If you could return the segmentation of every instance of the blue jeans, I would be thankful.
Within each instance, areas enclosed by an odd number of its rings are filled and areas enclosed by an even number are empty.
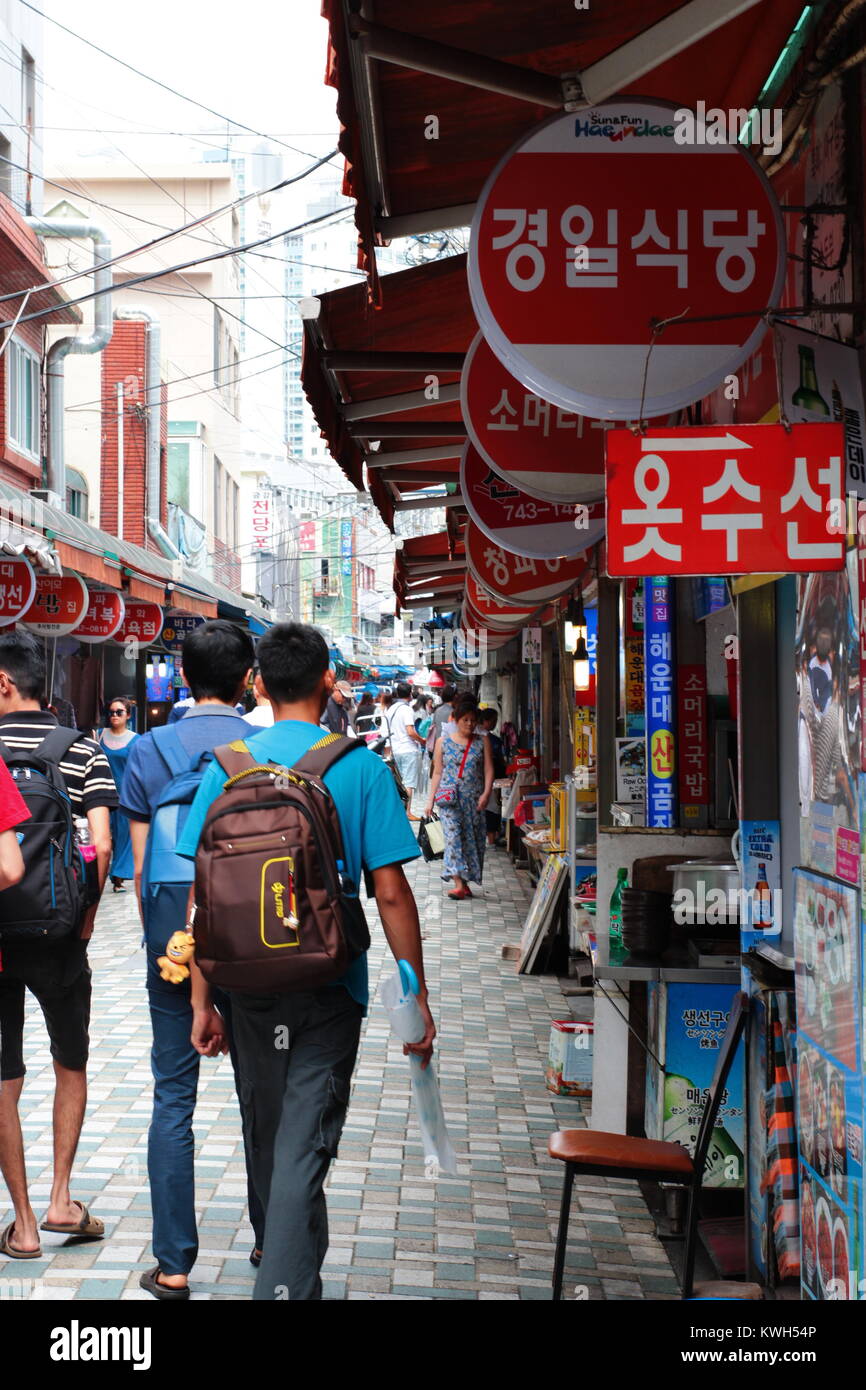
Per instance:
[[[147,984],[153,1035],[151,1060],[154,1083],[153,1110],[148,1142],[148,1166],[153,1222],[153,1253],[162,1272],[170,1275],[189,1274],[198,1252],[195,1200],[193,1116],[196,1102],[200,1057],[190,1043],[192,1020],[190,980],[176,985],[162,979],[156,961],[163,952],[147,947]],[[249,1213],[257,1249],[262,1247],[264,1227],[263,1211],[250,1178],[250,1164],[247,1160]],[[215,1002],[227,1023],[233,1067],[237,1078],[236,1056],[232,1037],[230,1000],[220,992],[215,992]]]

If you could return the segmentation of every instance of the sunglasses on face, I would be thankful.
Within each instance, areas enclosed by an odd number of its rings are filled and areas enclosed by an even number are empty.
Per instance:
[[[113,708],[109,710],[109,715],[112,717],[119,717],[125,714],[126,710],[122,708]]]

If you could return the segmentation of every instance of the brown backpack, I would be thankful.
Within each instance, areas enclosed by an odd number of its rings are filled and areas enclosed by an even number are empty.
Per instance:
[[[291,769],[273,763],[257,764],[242,739],[213,750],[228,779],[206,816],[196,857],[194,938],[196,961],[206,979],[215,986],[244,993],[269,994],[318,988],[342,976],[352,960],[368,948],[371,940],[356,888],[346,875],[338,812],[323,780],[324,774],[342,757],[364,742],[332,733],[317,741]]]

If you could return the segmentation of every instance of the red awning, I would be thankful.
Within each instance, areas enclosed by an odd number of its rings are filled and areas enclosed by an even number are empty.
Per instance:
[[[434,7],[406,6],[403,0],[366,0],[363,20],[350,18],[351,0],[323,0],[322,12],[329,22],[330,37],[326,81],[337,89],[341,149],[346,158],[344,191],[356,199],[360,249],[359,262],[375,278],[371,247],[393,236],[456,225],[454,221],[436,218],[437,210],[473,205],[495,163],[522,134],[557,109],[558,77],[587,69],[683,6],[682,0],[606,0],[577,11],[571,4],[540,5],[534,0],[438,0]],[[804,0],[762,0],[651,69],[617,93],[671,100],[683,106],[751,107],[804,8]],[[465,67],[478,69],[486,57],[511,66],[524,98],[418,69],[454,62],[443,46],[452,48]],[[508,85],[509,71],[485,72],[490,86]],[[438,139],[423,138],[430,113],[438,118]],[[372,31],[367,37],[350,38],[349,25]],[[401,62],[366,55],[388,51]],[[403,228],[388,219],[407,218]]]

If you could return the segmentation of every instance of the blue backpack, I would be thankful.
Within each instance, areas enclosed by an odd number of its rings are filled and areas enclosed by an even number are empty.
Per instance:
[[[177,854],[176,847],[181,837],[189,811],[207,766],[214,755],[208,750],[191,758],[184,749],[176,725],[155,728],[150,734],[155,746],[172,777],[161,790],[152,815],[143,864],[141,895],[145,937],[151,947],[162,950],[173,932],[183,928],[189,891],[195,877],[195,863]]]

